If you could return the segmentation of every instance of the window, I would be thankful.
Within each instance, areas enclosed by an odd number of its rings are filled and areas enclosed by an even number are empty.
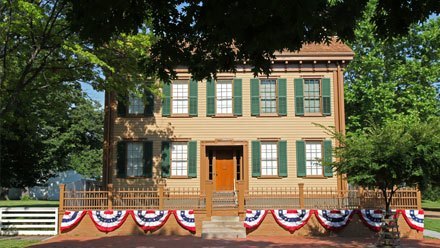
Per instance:
[[[321,161],[322,161],[322,143],[320,142],[306,142],[306,175],[309,176],[322,176],[323,174],[323,169]]]
[[[144,111],[145,105],[142,99],[142,98],[139,97],[133,94],[130,94],[129,97],[129,102],[128,113],[133,115],[144,114]]]
[[[180,80],[172,82],[172,113],[175,114],[188,114],[188,81]]]
[[[224,80],[218,80],[216,86],[216,94],[217,98],[216,111],[217,114],[231,114],[233,113],[232,102],[233,97],[232,88],[232,81]]]
[[[321,113],[321,103],[320,101],[321,97],[320,84],[320,80],[318,79],[305,79],[304,82],[304,109],[305,113]]]
[[[277,113],[277,101],[276,84],[276,80],[274,79],[262,79],[260,82],[260,90],[261,112],[262,114],[273,113]]]
[[[188,147],[186,142],[173,142],[171,148],[171,176],[187,176],[188,174],[188,153],[187,151]]]
[[[143,176],[143,143],[139,142],[131,142],[127,143],[127,176],[130,177],[134,177]]]
[[[261,175],[264,176],[277,176],[278,174],[278,158],[277,143],[275,142],[262,142],[261,145]]]

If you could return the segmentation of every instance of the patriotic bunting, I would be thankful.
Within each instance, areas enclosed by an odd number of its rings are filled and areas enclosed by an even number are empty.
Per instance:
[[[63,216],[60,228],[61,232],[64,232],[68,230],[72,229],[78,225],[81,220],[87,212],[88,211],[65,211]]]
[[[149,210],[145,211],[141,210],[135,210],[130,212],[130,213],[137,224],[145,231],[153,231],[159,228],[163,225],[165,224],[171,213],[170,211],[166,210],[162,211],[156,210]]]
[[[273,216],[277,223],[284,228],[290,231],[295,231],[301,228],[302,227],[307,223],[313,212],[313,210],[283,210],[279,209],[281,210],[271,210]]]
[[[192,210],[175,210],[174,213],[176,219],[179,224],[184,228],[192,232],[194,232],[196,231],[195,220],[194,211]]]
[[[267,213],[267,211],[265,210],[247,210],[246,212],[246,216],[244,221],[244,225],[246,228],[247,229],[254,229],[258,227],[261,224],[265,217]]]
[[[330,230],[338,230],[346,226],[350,220],[352,216],[353,212],[353,210],[315,210],[315,215],[323,227]]]
[[[379,232],[382,225],[382,218],[384,217],[384,213],[386,213],[382,210],[373,210],[363,209],[359,211],[358,212],[359,216],[360,216],[363,223],[372,230],[377,232],[378,230]]]
[[[424,229],[424,211],[422,210],[399,210],[400,212],[403,216],[408,225],[412,228],[417,230],[418,231],[423,231]]]
[[[97,228],[99,230],[103,232],[111,232],[119,228],[125,221],[130,211],[119,211],[108,210],[104,211],[89,211],[89,215],[92,220]]]

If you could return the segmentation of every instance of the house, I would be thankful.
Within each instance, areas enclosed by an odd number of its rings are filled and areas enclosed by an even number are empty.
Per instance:
[[[191,75],[183,67],[177,70],[178,78],[162,87],[163,99],[151,96],[147,105],[140,99],[130,95],[128,105],[117,101],[118,95],[106,94],[106,149],[104,172],[104,183],[117,187],[136,186],[154,186],[161,182],[170,187],[198,187],[203,193],[207,180],[212,182],[214,191],[233,191],[236,182],[243,182],[246,189],[257,187],[289,187],[297,185],[327,187],[346,189],[346,183],[342,177],[335,174],[330,167],[322,167],[322,161],[332,160],[331,150],[335,144],[318,124],[335,127],[337,131],[344,131],[344,120],[343,71],[346,65],[355,56],[348,46],[334,40],[329,44],[307,44],[298,52],[279,52],[273,63],[273,73],[269,76],[254,77],[250,65],[243,63],[238,66],[236,73],[219,73],[216,80],[197,82],[191,79]]]

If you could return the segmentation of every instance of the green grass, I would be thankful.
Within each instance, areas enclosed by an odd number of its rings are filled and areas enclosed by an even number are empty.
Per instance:
[[[440,211],[440,201],[434,201],[426,200],[422,200],[422,208],[439,209]]]
[[[27,247],[31,245],[35,244],[39,242],[38,240],[31,240],[13,239],[0,239],[0,247],[17,248]]]
[[[425,218],[424,221],[424,228],[430,230],[440,232],[440,219],[435,219]]]
[[[59,201],[53,201],[35,200],[0,200],[0,207],[58,207],[59,205]]]

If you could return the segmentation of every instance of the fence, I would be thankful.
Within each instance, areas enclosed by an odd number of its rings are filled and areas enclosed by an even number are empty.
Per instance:
[[[84,191],[65,191],[64,186],[60,186],[60,209],[78,210],[129,209],[187,209],[206,210],[208,214],[214,209],[226,208],[227,209],[236,208],[239,212],[244,213],[245,209],[348,209],[366,208],[371,209],[384,208],[385,204],[382,198],[382,192],[375,190],[360,189],[338,190],[334,188],[305,187],[301,182],[297,187],[250,188],[246,190],[244,182],[237,182],[236,191],[232,192],[214,192],[212,182],[206,182],[205,191],[201,192],[199,188],[167,188],[162,185],[151,188],[122,188],[114,189],[110,184],[106,190],[101,189]],[[413,188],[405,188],[396,192],[392,201],[392,208],[399,209],[421,209],[421,192]]]
[[[23,207],[13,207],[9,208],[0,208],[0,235],[56,235],[58,228],[58,208],[45,208]]]

